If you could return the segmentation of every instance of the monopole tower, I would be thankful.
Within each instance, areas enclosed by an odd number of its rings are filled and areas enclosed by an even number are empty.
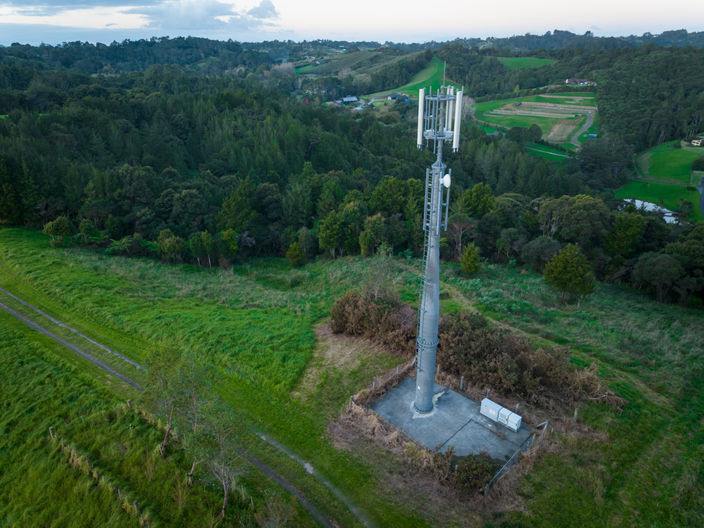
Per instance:
[[[427,94],[424,88],[419,91],[417,145],[419,149],[431,143],[437,159],[430,168],[426,169],[425,200],[423,219],[424,243],[422,266],[423,274],[420,291],[416,352],[416,393],[413,407],[418,414],[426,414],[433,411],[434,401],[434,384],[439,314],[439,280],[440,232],[447,227],[451,175],[443,161],[443,146],[446,141],[452,141],[452,151],[456,152],[459,148],[463,90],[455,91],[454,86],[443,86],[434,93],[431,88]]]

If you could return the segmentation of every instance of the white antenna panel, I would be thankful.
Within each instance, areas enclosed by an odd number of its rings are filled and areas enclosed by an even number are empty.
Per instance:
[[[422,149],[423,139],[424,117],[425,88],[419,89],[419,98],[418,117],[417,140],[417,147]]]
[[[454,127],[453,150],[456,152],[459,148],[460,133],[462,112],[462,103],[463,91],[459,90],[456,97],[455,110]]]

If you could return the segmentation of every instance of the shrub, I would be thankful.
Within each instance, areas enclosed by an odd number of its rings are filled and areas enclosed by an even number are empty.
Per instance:
[[[461,491],[468,493],[473,493],[485,487],[498,469],[489,457],[481,455],[470,455],[458,461],[455,471],[454,478],[456,487]]]
[[[47,223],[43,229],[43,233],[48,235],[51,237],[50,242],[51,246],[55,247],[64,245],[65,240],[72,235],[72,227],[68,219],[64,216],[59,216],[54,220]]]
[[[373,339],[388,347],[392,352],[406,354],[414,351],[416,315],[415,311],[409,306],[402,304],[397,294],[383,287],[378,287],[348,292],[342,295],[331,307],[330,318],[330,324],[333,332],[359,336],[363,335]]]
[[[478,272],[481,266],[479,250],[474,243],[470,243],[463,250],[461,258],[461,269],[468,275],[472,275]]]
[[[295,267],[300,267],[304,265],[306,261],[306,257],[301,247],[297,241],[294,241],[289,247],[286,253],[286,257],[290,264]]]
[[[588,261],[576,244],[568,244],[546,264],[544,271],[545,283],[561,292],[561,300],[564,302],[567,295],[574,296],[582,296],[593,292],[595,285],[595,279]]]

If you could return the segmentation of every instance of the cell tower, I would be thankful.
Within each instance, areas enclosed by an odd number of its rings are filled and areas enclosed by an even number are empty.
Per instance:
[[[445,173],[446,166],[443,162],[443,145],[445,141],[452,141],[452,152],[459,150],[460,129],[462,113],[462,90],[455,92],[454,86],[443,86],[435,92],[431,90],[426,95],[425,88],[419,91],[417,146],[421,148],[431,142],[438,159],[426,170],[425,201],[423,218],[424,244],[422,267],[424,273],[420,288],[416,351],[416,366],[417,372],[414,408],[417,413],[426,414],[433,411],[434,403],[434,381],[438,332],[439,308],[439,257],[440,231],[447,228],[451,172]]]

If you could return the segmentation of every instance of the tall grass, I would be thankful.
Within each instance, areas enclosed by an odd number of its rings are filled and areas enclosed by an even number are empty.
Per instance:
[[[282,259],[265,259],[237,266],[233,271],[210,270],[189,265],[168,266],[151,260],[107,257],[99,252],[76,249],[50,250],[43,235],[28,230],[0,228],[0,285],[122,352],[138,358],[160,341],[196,351],[204,360],[216,366],[222,381],[219,391],[249,423],[282,440],[319,469],[382,525],[424,526],[424,522],[401,501],[382,494],[372,468],[363,461],[337,450],[326,436],[326,414],[289,396],[314,350],[313,325],[325,317],[335,296],[363,281],[377,280],[378,273],[368,268],[368,259],[347,259],[332,266],[325,262],[308,264],[303,270],[291,272]],[[347,524],[354,524],[349,513],[332,498],[326,509]],[[416,280],[409,273],[409,295],[415,295]],[[126,350],[119,344],[123,335],[129,343]],[[286,474],[296,484],[298,475]],[[341,409],[344,399],[334,396]]]

